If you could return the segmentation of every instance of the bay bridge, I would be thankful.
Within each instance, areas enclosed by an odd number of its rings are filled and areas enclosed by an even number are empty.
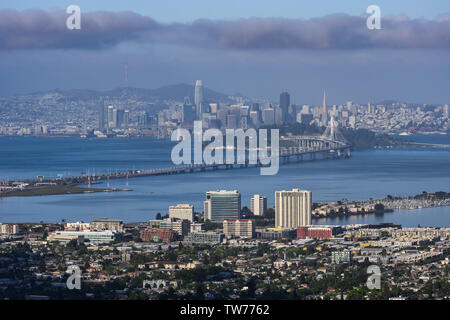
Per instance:
[[[322,135],[312,136],[301,135],[299,136],[290,136],[282,137],[281,140],[286,142],[292,146],[286,147],[280,147],[279,154],[280,163],[287,163],[297,161],[325,159],[332,159],[349,158],[351,155],[351,145],[345,138],[339,130],[334,119],[331,119],[327,127]],[[156,169],[146,170],[135,170],[104,174],[76,177],[76,180],[84,182],[83,183],[108,179],[117,179],[179,174],[198,172],[209,170],[229,169],[269,166],[264,164],[258,159],[252,159],[247,157],[244,161],[237,161],[234,163],[207,163],[187,165]]]
[[[334,159],[347,158],[351,156],[351,144],[344,137],[339,130],[334,120],[332,118],[327,127],[322,135],[312,136],[290,136],[282,137],[281,140],[289,144],[289,147],[280,147],[278,156],[280,164],[296,161],[327,159]],[[235,161],[235,163],[207,163],[178,166],[157,169],[145,170],[130,170],[112,173],[94,174],[87,173],[81,176],[50,178],[39,177],[38,179],[26,180],[25,182],[32,184],[43,184],[48,183],[57,184],[89,184],[112,179],[125,179],[139,177],[180,174],[198,172],[209,170],[230,169],[267,166],[258,159],[252,159],[248,157],[243,161]]]
[[[321,155],[322,159],[330,159],[347,158],[351,156],[351,145],[345,138],[339,130],[333,118],[332,118],[329,123],[323,134],[319,136],[308,136],[304,135],[298,136],[292,136],[282,137],[282,140],[291,142],[294,146],[288,147],[280,148],[280,159],[285,163],[289,162],[293,159],[300,161],[304,159],[305,156],[309,156],[311,160],[317,160],[317,155]]]

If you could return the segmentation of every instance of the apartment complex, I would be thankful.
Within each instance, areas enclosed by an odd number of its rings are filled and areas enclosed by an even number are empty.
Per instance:
[[[290,191],[275,191],[275,226],[278,228],[296,228],[311,225],[311,216],[312,196],[312,192],[298,189],[294,189]]]
[[[251,210],[255,216],[263,216],[264,213],[267,209],[267,198],[263,196],[255,194],[252,198],[251,197],[250,204]]]
[[[10,235],[13,234],[17,234],[19,231],[18,225],[16,224],[0,224],[0,234]]]

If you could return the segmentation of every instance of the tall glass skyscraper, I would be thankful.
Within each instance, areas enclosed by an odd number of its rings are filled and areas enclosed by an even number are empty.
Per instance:
[[[210,191],[206,193],[206,199],[204,203],[204,220],[210,220],[216,222],[222,222],[226,219],[239,219],[240,215],[241,205],[241,195],[237,190],[229,191],[223,190],[218,191]]]
[[[290,94],[287,92],[282,92],[280,95],[280,107],[282,111],[282,121],[283,123],[287,123],[289,120],[289,114],[290,98]]]
[[[105,119],[106,118],[105,116],[107,112],[105,107],[102,103],[99,107],[99,122],[98,126],[99,130],[104,130],[106,126],[105,123],[106,122]]]
[[[196,111],[197,119],[202,119],[203,107],[203,89],[202,80],[198,80],[196,81],[195,90],[195,99]]]
[[[114,128],[115,126],[114,121],[115,113],[114,115],[114,110],[115,110],[113,106],[108,106],[107,111],[107,120],[108,128]]]

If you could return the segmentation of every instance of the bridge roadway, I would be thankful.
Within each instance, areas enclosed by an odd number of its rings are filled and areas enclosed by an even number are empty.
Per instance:
[[[191,173],[200,171],[204,171],[208,169],[216,170],[221,169],[230,169],[254,167],[267,167],[271,164],[264,165],[259,160],[250,162],[247,158],[245,163],[239,164],[240,163],[228,164],[226,163],[200,164],[180,166],[158,169],[146,170],[133,170],[113,173],[88,175],[68,177],[58,178],[49,178],[20,180],[30,184],[44,183],[69,184],[86,184],[98,182],[110,179],[118,179],[164,175]],[[309,155],[310,160],[317,160],[317,154],[322,155],[322,159],[333,159],[350,157],[350,145],[330,148],[312,148],[304,149],[296,147],[286,148],[280,148],[279,160],[280,164],[287,163],[292,160],[297,161],[303,161],[305,156]]]

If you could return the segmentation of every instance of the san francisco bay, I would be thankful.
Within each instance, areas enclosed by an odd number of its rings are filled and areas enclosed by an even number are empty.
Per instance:
[[[274,206],[274,191],[299,187],[313,192],[313,201],[361,200],[383,198],[389,194],[395,196],[407,196],[421,193],[450,190],[450,148],[409,147],[394,149],[376,149],[354,152],[350,159],[293,163],[281,166],[278,174],[273,176],[261,176],[258,168],[211,171],[180,175],[159,176],[129,179],[130,192],[120,192],[0,198],[0,222],[59,222],[63,219],[70,221],[89,221],[101,217],[118,218],[127,222],[144,221],[154,218],[158,212],[165,214],[169,206],[178,203],[189,203],[194,205],[196,210],[201,212],[206,191],[221,189],[238,189],[242,196],[242,206],[249,206],[250,197],[254,194],[261,194],[268,197],[268,206]],[[146,138],[99,139],[17,137],[1,137],[0,142],[0,179],[17,180],[42,176],[49,177],[79,175],[83,173],[105,173],[125,170],[163,168],[173,166],[169,156],[174,143]],[[450,207],[405,210],[379,215],[355,216],[344,218],[314,220],[315,224],[349,224],[391,222],[413,227],[418,225],[450,227]],[[422,142],[450,144],[450,136],[446,135],[430,136],[411,136],[406,138]],[[110,187],[122,188],[126,185],[126,180],[109,180]],[[106,181],[97,186],[106,187]]]

